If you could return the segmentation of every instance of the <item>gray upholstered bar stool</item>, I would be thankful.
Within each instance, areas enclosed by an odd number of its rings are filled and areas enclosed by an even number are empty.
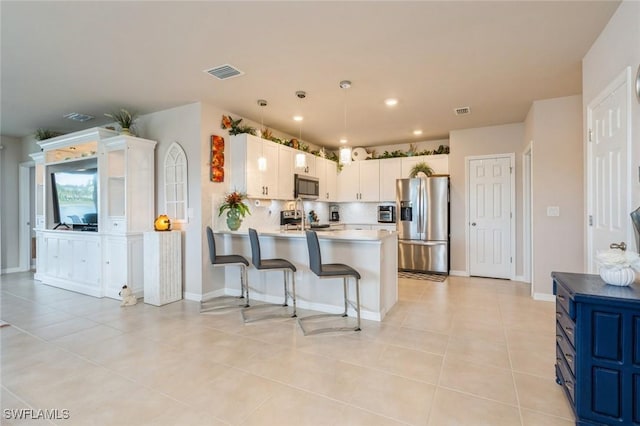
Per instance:
[[[282,270],[284,275],[284,302],[282,306],[287,307],[289,296],[292,300],[293,310],[291,317],[296,317],[295,277],[296,267],[292,263],[285,259],[280,258],[264,259],[261,256],[260,243],[256,229],[249,228],[249,233],[252,255],[252,262],[256,269],[269,271],[278,270]],[[253,319],[248,319],[246,313],[253,310],[275,306],[272,304],[266,304],[250,307],[242,311],[243,318],[245,322],[252,322],[256,320],[271,318],[282,317],[282,314],[269,314]],[[289,271],[292,278],[291,292],[289,289],[288,282]]]
[[[241,294],[240,299],[245,298],[245,302],[240,304],[231,302],[225,303],[229,296],[223,296],[210,299],[201,302],[201,312],[208,312],[220,309],[234,307],[249,307],[249,286],[248,286],[246,269],[249,265],[249,261],[244,257],[240,255],[218,255],[216,249],[214,235],[211,227],[207,226],[206,230],[209,250],[210,263],[214,266],[239,266],[241,271],[240,277],[241,283]],[[233,297],[234,300],[238,298]]]
[[[356,270],[349,266],[344,264],[322,264],[320,247],[316,231],[306,230],[306,237],[309,254],[309,265],[311,270],[320,278],[342,278],[344,291],[344,312],[341,314],[320,314],[299,318],[298,321],[305,335],[309,335],[326,332],[337,331],[360,331],[360,290],[359,281],[361,277],[360,273]],[[347,317],[348,304],[355,309],[357,316],[357,323],[356,327],[328,327],[312,330],[306,330],[304,324],[305,321],[323,317],[340,316]],[[356,300],[355,304],[348,299],[348,284],[347,279],[352,276],[355,280]]]

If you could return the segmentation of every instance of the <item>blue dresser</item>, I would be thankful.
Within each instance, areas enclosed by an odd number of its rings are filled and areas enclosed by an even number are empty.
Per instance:
[[[640,286],[633,284],[628,287],[618,287],[605,284],[598,275],[552,272],[553,288],[556,298],[556,380],[563,388],[574,410],[577,425],[640,425]]]

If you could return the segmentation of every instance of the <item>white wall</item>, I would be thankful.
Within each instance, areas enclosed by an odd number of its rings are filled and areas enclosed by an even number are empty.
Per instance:
[[[178,142],[186,152],[188,165],[188,198],[189,208],[193,210],[193,217],[189,217],[189,222],[180,226],[173,226],[174,229],[182,228],[183,234],[183,288],[186,294],[201,294],[202,275],[201,271],[202,237],[201,232],[202,216],[200,212],[201,206],[200,155],[201,140],[200,135],[200,103],[195,103],[158,112],[140,117],[136,124],[136,130],[138,135],[158,142],[155,153],[156,175],[156,216],[164,212],[163,171],[164,157],[170,145],[174,142]]]
[[[532,105],[525,123],[525,145],[531,141],[533,148],[532,179],[533,194],[532,198],[533,266],[532,292],[536,298],[548,299],[552,297],[552,285],[550,275],[552,271],[573,272],[584,272],[584,267],[582,251],[584,242],[583,227],[585,217],[583,195],[582,131],[581,126],[582,119],[581,96],[566,97],[536,101]],[[560,210],[560,216],[547,216],[548,206],[557,206]]]
[[[625,0],[620,5],[605,28],[599,36],[583,59],[583,111],[586,130],[586,109],[590,102],[616,77],[627,67],[631,67],[633,88],[636,73],[640,64],[640,2],[633,0]],[[632,125],[631,135],[632,141],[631,176],[632,204],[633,209],[640,205],[640,183],[638,177],[638,168],[640,164],[640,104],[632,93],[631,109]],[[626,242],[634,248],[635,242],[633,238]]]
[[[22,162],[22,145],[20,139],[6,136],[0,136],[0,143],[2,147],[0,169],[0,202],[2,207],[0,213],[0,225],[1,229],[0,236],[0,266],[3,272],[14,272],[19,266],[19,250],[17,246],[19,240],[18,235],[19,226],[18,191],[18,183],[19,163]]]
[[[450,142],[449,169],[451,181],[450,207],[451,221],[451,270],[455,273],[468,273],[466,266],[467,249],[465,238],[466,225],[465,220],[465,190],[466,186],[465,165],[465,157],[472,156],[515,153],[516,198],[520,192],[522,186],[520,169],[521,163],[522,142],[524,138],[524,123],[519,123],[452,131],[450,135]],[[518,250],[516,260],[516,275],[521,275],[522,267],[520,250]],[[521,247],[522,243],[521,235],[516,235],[516,247]],[[519,219],[522,215],[518,210],[514,215]]]

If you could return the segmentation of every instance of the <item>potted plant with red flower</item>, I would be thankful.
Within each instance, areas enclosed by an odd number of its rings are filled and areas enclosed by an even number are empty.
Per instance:
[[[227,210],[227,224],[230,230],[235,231],[239,228],[245,215],[250,213],[248,206],[242,201],[246,198],[246,194],[235,191],[226,195],[224,202],[219,209],[219,217]]]

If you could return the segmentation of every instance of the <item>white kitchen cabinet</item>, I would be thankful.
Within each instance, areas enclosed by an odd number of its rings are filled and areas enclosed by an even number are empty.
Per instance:
[[[265,144],[262,139],[248,135],[239,135],[244,137],[244,166],[246,171],[244,176],[237,176],[240,178],[234,186],[235,189],[246,193],[248,197],[255,198],[266,198],[271,190],[272,195],[276,195],[278,178],[277,170],[278,166],[278,153],[277,146]],[[233,152],[234,145],[239,144],[233,140],[233,135],[231,144]]]
[[[410,172],[414,165],[423,162],[430,166],[433,170],[435,174],[449,174],[449,155],[445,154],[439,154],[435,155],[429,155],[409,157],[405,157],[401,158],[401,178],[409,178]]]
[[[291,199],[293,194],[293,175],[292,171],[293,159],[288,150],[294,150],[249,134],[231,135],[230,150],[231,175],[230,179],[231,189],[246,193],[249,198]]]
[[[292,200],[294,197],[294,165],[293,161],[295,152],[292,148],[287,147],[281,144],[278,148],[278,170],[277,177],[278,181],[277,186],[277,193],[273,194],[276,198],[286,200]]]
[[[366,160],[361,161],[355,161],[348,165],[344,166],[338,177],[339,189],[339,201],[347,202],[354,201],[367,201],[372,202],[379,201],[380,191],[380,170],[379,166],[380,160]]]
[[[294,173],[304,175],[306,176],[319,177],[317,170],[317,162],[318,158],[313,154],[298,150],[294,150],[295,153],[293,157]],[[299,168],[295,167],[296,155],[303,155],[305,158],[305,162],[306,164],[304,168]]]
[[[388,159],[380,160],[380,201],[395,201],[396,197],[396,180],[402,178],[402,158],[394,158]]]
[[[337,165],[334,161],[323,158],[316,158],[316,173],[319,180],[319,196],[318,201],[335,201],[337,198]]]

